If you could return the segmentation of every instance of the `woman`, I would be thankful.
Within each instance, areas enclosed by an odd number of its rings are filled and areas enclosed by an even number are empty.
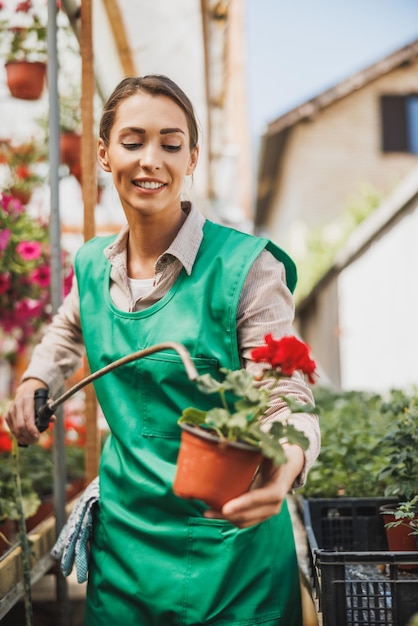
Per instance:
[[[43,385],[54,395],[65,379],[78,367],[85,347],[92,372],[126,354],[166,341],[179,341],[189,350],[200,373],[217,370],[220,365],[228,368],[255,367],[249,358],[252,348],[263,344],[267,331],[276,338],[291,333],[295,306],[286,281],[294,282],[294,268],[288,256],[270,242],[206,221],[190,203],[180,201],[184,179],[195,170],[199,154],[197,125],[191,103],[181,89],[167,77],[156,75],[122,80],[106,103],[101,121],[97,155],[102,169],[111,174],[128,222],[118,237],[96,238],[80,248],[75,261],[76,282],[35,353],[8,414],[8,424],[20,443],[34,443],[39,437],[33,418],[33,391]],[[161,352],[113,371],[96,382],[96,392],[111,431],[102,454],[100,473],[100,501],[96,511],[91,550],[85,623],[89,626],[108,626],[113,618],[128,626],[220,624],[234,625],[271,624],[301,626],[299,584],[292,529],[285,498],[289,490],[302,484],[319,451],[318,419],[311,415],[296,415],[291,419],[308,437],[311,445],[305,454],[298,446],[287,446],[288,463],[278,468],[260,473],[257,488],[225,504],[222,511],[212,511],[199,501],[186,501],[174,496],[172,489],[180,430],[176,422],[183,408],[194,403],[195,386],[189,382],[177,354]],[[277,396],[265,419],[272,422],[287,412],[279,394],[286,393],[303,402],[313,401],[309,389],[300,377],[281,382]]]

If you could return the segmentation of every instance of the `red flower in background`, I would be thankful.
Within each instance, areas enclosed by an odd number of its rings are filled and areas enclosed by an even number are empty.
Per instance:
[[[10,452],[12,448],[12,441],[10,433],[6,428],[4,424],[4,419],[0,417],[0,453],[3,452]]]
[[[287,376],[291,376],[295,371],[299,370],[308,377],[309,382],[313,384],[315,382],[314,375],[316,367],[315,361],[310,358],[309,349],[308,345],[293,336],[286,336],[276,341],[270,333],[265,338],[266,345],[253,350],[250,357],[256,362],[266,362],[270,364],[272,368],[276,370],[276,374]]]

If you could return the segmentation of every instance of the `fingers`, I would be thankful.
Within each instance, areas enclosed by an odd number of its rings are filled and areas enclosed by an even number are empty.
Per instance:
[[[6,417],[6,421],[10,430],[20,444],[27,445],[34,443],[39,439],[40,434],[35,424],[34,405],[34,390],[42,386],[45,387],[45,384],[38,380],[30,379],[20,385],[16,392],[15,400],[10,406]]]
[[[26,394],[18,397],[10,407],[6,419],[7,423],[12,433],[20,444],[28,445],[37,441],[39,437],[39,432],[35,425],[34,416],[34,403],[33,394]]]
[[[210,518],[225,519],[239,528],[246,528],[262,522],[279,513],[286,495],[291,489],[295,478],[300,470],[303,463],[303,454],[301,449],[297,450],[288,448],[288,462],[276,468],[268,461],[263,462],[252,488],[249,492],[231,500],[224,505],[221,512],[210,510],[204,513],[205,517]]]
[[[211,519],[224,519],[240,528],[245,528],[262,522],[279,513],[281,509],[283,501],[287,493],[287,489],[278,487],[275,481],[270,481],[261,488],[253,490],[228,502],[223,506],[222,511],[207,510],[204,514],[204,516]]]

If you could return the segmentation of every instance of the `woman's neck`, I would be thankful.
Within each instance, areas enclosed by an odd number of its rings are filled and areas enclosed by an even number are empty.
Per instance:
[[[167,219],[161,220],[152,219],[137,221],[128,220],[129,228],[129,234],[127,250],[127,269],[129,277],[140,279],[153,277],[155,272],[155,264],[160,255],[166,250],[175,238],[182,226],[187,216],[182,210],[173,219],[167,223]]]

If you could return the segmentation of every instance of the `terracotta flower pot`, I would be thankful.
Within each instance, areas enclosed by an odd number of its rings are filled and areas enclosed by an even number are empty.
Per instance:
[[[10,61],[5,64],[6,70],[6,78],[8,87],[10,92],[13,97],[26,100],[36,100],[40,98],[42,94],[45,82],[46,72],[46,64],[41,62],[15,61]]]
[[[11,195],[16,198],[19,199],[22,204],[25,205],[29,203],[31,199],[32,195],[32,191],[27,191],[13,187],[10,190]]]
[[[60,136],[60,143],[61,161],[67,165],[68,165],[70,171],[80,182],[81,176],[81,137],[79,134],[72,132],[62,132]]]
[[[194,498],[202,500],[215,510],[220,510],[226,502],[248,491],[257,469],[263,457],[257,448],[246,444],[238,443],[221,442],[216,436],[197,428],[182,424],[183,429],[175,479],[173,486],[174,493],[180,497],[188,499]]]
[[[416,552],[418,549],[418,544],[416,535],[411,535],[412,529],[407,520],[405,523],[391,528],[385,528],[388,545],[390,551],[409,551]],[[393,505],[381,505],[380,510],[385,524],[396,521]],[[398,569],[407,570],[416,569],[416,565],[406,565],[398,565]],[[414,519],[418,521],[418,513],[416,513]]]

